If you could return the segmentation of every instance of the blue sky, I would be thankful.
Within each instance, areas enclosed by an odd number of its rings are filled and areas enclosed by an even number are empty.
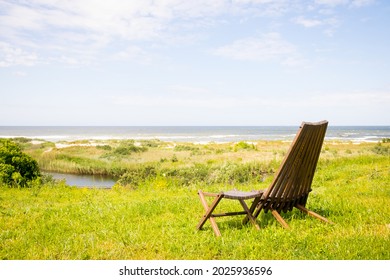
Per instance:
[[[0,125],[296,125],[304,121],[328,120],[331,125],[390,125],[390,1],[368,0],[319,0],[315,1],[253,0],[199,0],[195,1],[167,0],[154,1],[144,0],[80,0],[76,1],[54,0],[0,0]]]

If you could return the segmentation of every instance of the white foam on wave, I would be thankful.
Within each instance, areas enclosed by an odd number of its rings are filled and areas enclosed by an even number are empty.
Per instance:
[[[87,127],[83,128],[77,127],[68,127],[70,128],[59,127],[47,128],[35,127],[20,128],[16,127],[0,127],[0,133],[4,133],[0,138],[13,138],[22,137],[37,140],[44,140],[52,142],[69,142],[81,140],[101,141],[116,140],[159,140],[168,142],[217,143],[222,143],[242,141],[270,141],[275,140],[290,141],[296,136],[296,128],[280,129],[259,127],[255,128],[237,127],[239,128],[226,128],[216,127],[214,130],[208,127],[202,128],[194,128],[188,127],[184,128],[164,128],[160,127],[152,128],[148,127],[132,128],[117,128],[113,127],[101,128]],[[330,127],[327,132],[325,140],[331,141],[356,142],[377,142],[384,138],[390,138],[390,131],[388,127],[370,128],[351,127],[341,128],[337,127],[333,128]]]

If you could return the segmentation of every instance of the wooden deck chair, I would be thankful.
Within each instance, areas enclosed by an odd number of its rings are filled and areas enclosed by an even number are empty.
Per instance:
[[[255,220],[262,210],[266,212],[270,211],[277,220],[285,228],[290,228],[279,213],[290,211],[295,207],[301,211],[325,222],[332,223],[325,218],[305,208],[308,196],[311,191],[311,186],[320,153],[328,124],[327,120],[315,123],[303,122],[296,135],[270,186],[264,190],[245,192],[235,190],[231,191],[216,193],[207,193],[200,190],[198,192],[201,202],[206,212],[198,224],[196,229],[200,230],[209,218],[213,231],[219,237],[221,234],[215,220],[215,217],[239,215],[245,215],[243,222],[246,223],[249,221],[254,225],[256,229],[261,229]],[[235,200],[239,201],[245,211],[239,212],[232,212],[217,214],[213,213],[219,203],[223,198]],[[209,206],[205,197],[215,197]],[[245,201],[254,199],[249,209]]]

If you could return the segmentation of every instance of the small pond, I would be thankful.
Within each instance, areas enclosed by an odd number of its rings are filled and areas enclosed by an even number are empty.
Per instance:
[[[60,180],[64,179],[65,180],[67,185],[80,187],[101,188],[110,188],[115,184],[115,180],[112,178],[100,175],[84,175],[72,174],[52,172],[43,172],[46,174],[53,176],[54,179]]]

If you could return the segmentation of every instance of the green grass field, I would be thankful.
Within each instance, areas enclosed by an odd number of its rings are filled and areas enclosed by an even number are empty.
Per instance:
[[[283,229],[270,213],[259,215],[260,231],[256,231],[250,224],[243,226],[240,217],[225,217],[217,219],[222,235],[216,239],[208,221],[202,231],[196,231],[195,227],[204,211],[197,195],[197,190],[217,191],[235,188],[246,190],[266,188],[270,183],[273,175],[289,145],[281,142],[259,142],[251,145],[223,144],[198,145],[182,144],[172,147],[170,143],[154,142],[143,143],[144,150],[132,150],[133,144],[126,143],[127,149],[117,149],[122,144],[114,141],[98,146],[75,146],[59,149],[50,143],[36,144],[24,143],[24,150],[38,160],[42,169],[79,173],[116,175],[121,180],[110,190],[87,189],[66,186],[63,182],[36,182],[29,188],[12,188],[0,185],[0,259],[20,260],[43,259],[47,260],[58,259],[156,259],[160,260],[181,259],[210,259],[223,260],[238,259],[299,260],[390,259],[390,159],[388,143],[378,144],[325,143],[317,169],[307,207],[333,221],[335,225],[327,224],[302,214],[297,210],[282,215],[290,226],[290,230]],[[227,210],[240,209],[240,205],[227,201],[218,206]]]

